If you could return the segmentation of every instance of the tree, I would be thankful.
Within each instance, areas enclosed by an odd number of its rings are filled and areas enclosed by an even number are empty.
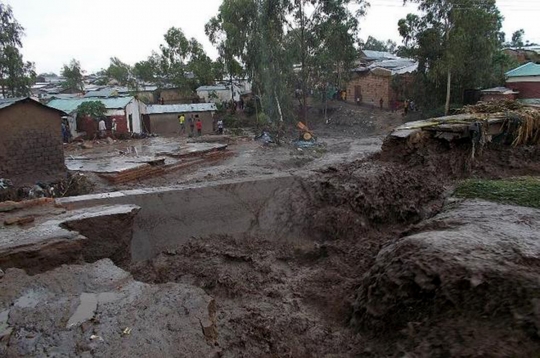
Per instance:
[[[512,35],[511,42],[511,46],[514,47],[518,47],[520,48],[524,46],[524,43],[523,38],[525,33],[523,29],[522,29],[515,31]]]
[[[64,78],[64,82],[62,83],[62,87],[66,90],[73,92],[82,92],[84,89],[83,79],[83,75],[84,71],[82,70],[80,62],[74,59],[72,59],[69,65],[64,65],[62,71],[61,69],[61,74]]]
[[[307,94],[309,89],[318,83],[317,77],[322,67],[321,63],[331,64],[328,70],[334,73],[345,73],[344,64],[349,63],[350,51],[353,46],[358,23],[357,19],[350,11],[348,5],[355,3],[363,5],[363,1],[358,0],[224,0],[220,8],[219,14],[207,24],[206,31],[212,43],[217,45],[225,63],[234,59],[240,61],[247,75],[252,79],[255,90],[261,99],[265,117],[283,119],[292,109],[289,103],[291,90],[300,89],[301,120],[307,121]],[[330,57],[325,48],[335,44],[334,52]]]
[[[11,7],[0,2],[0,84],[2,96],[5,97],[9,96],[13,97],[29,95],[31,86],[35,79],[36,75],[33,63],[24,61],[20,49],[22,46],[22,37],[24,34],[24,28],[15,20]]]
[[[489,83],[493,78],[493,67],[501,47],[500,36],[500,31],[502,24],[502,18],[494,0],[404,0],[418,3],[422,16],[409,14],[405,19],[401,19],[398,24],[400,33],[404,40],[405,46],[400,49],[400,53],[409,55],[419,60],[419,72],[426,90],[426,94],[431,93],[436,97],[431,100],[438,102],[442,93],[440,84],[445,82],[446,86],[444,92],[445,112],[448,113],[452,96],[452,87],[455,93],[462,93],[463,89],[480,87]],[[459,97],[454,95],[454,99]]]
[[[108,78],[117,81],[119,85],[126,86],[131,85],[132,87],[133,83],[132,68],[128,64],[124,63],[116,57],[112,57],[110,60],[110,64],[108,68],[103,72]]]
[[[87,101],[80,104],[77,108],[77,112],[78,116],[83,117],[87,116],[93,118],[94,120],[98,120],[105,116],[107,110],[105,106],[102,102],[98,101]]]
[[[395,53],[397,49],[397,43],[393,41],[389,40],[385,41],[381,41],[369,35],[365,43],[360,43],[360,45],[361,49],[385,52]]]
[[[507,43],[506,42],[506,46],[513,47],[521,48],[529,46],[535,46],[538,44],[534,43],[533,43],[528,40],[524,40],[525,35],[525,31],[523,29],[519,29],[513,33],[511,38],[511,42]]]
[[[160,68],[159,68],[161,60],[160,56],[156,52],[152,52],[148,59],[136,63],[133,67],[133,74],[136,79],[141,82],[157,82],[157,79],[160,73]]]

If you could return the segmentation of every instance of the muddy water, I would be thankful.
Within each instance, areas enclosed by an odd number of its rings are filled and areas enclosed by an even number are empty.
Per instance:
[[[71,328],[71,327],[87,321],[91,319],[94,315],[97,309],[98,298],[96,294],[92,293],[81,293],[80,298],[80,303],[76,310],[70,318],[67,323],[66,328]]]

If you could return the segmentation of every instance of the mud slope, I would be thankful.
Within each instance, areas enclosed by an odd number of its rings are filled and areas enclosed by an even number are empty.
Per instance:
[[[441,207],[443,188],[439,183],[425,181],[422,175],[369,163],[355,163],[351,165],[334,168],[304,182],[301,190],[295,187],[289,195],[291,201],[290,216],[303,226],[308,222],[307,230],[314,235],[302,235],[296,240],[282,241],[278,237],[249,235],[244,237],[216,236],[193,238],[175,250],[164,252],[155,259],[134,264],[131,271],[136,279],[150,283],[176,282],[201,287],[216,300],[218,343],[223,357],[356,357],[371,351],[371,344],[348,325],[355,291],[363,274],[368,271],[381,248],[395,240],[400,227],[415,223]]]
[[[536,175],[540,174],[540,146],[522,146],[514,148],[510,146],[491,143],[486,144],[483,148],[473,148],[471,141],[467,139],[450,141],[434,138],[428,133],[420,133],[405,139],[388,136],[383,143],[381,152],[375,155],[375,159],[380,159],[384,162],[391,162],[406,165],[409,169],[430,172],[432,176],[436,176],[444,180],[476,176],[499,178],[511,176]]]
[[[157,357],[210,357],[215,355],[215,315],[214,300],[198,288],[181,284],[149,285],[134,281],[130,274],[117,267],[107,258],[92,264],[66,266],[31,277],[18,269],[9,269],[0,281],[0,357]]]
[[[416,227],[404,238],[382,250],[377,256],[375,264],[362,281],[357,291],[352,322],[363,332],[372,332],[372,337],[384,341],[388,348],[386,353],[397,354],[413,353],[417,356],[446,356],[533,357],[540,351],[540,210],[502,205],[480,201],[465,201],[450,206],[442,213]]]
[[[308,203],[311,220],[311,237],[327,240],[346,237],[351,238],[368,234],[373,235],[376,231],[389,232],[393,229],[402,227],[432,216],[442,208],[445,187],[442,182],[428,175],[423,171],[409,170],[399,165],[368,161],[358,161],[347,165],[332,167],[307,181],[306,190],[312,194],[312,201]]]

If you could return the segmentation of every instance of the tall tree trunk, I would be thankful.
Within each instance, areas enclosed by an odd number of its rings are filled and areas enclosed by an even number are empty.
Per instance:
[[[447,90],[446,94],[445,111],[445,115],[448,115],[449,113],[450,108],[451,90],[451,71],[449,67],[447,75]]]
[[[302,52],[301,56],[302,60],[301,66],[302,76],[302,119],[305,125],[307,126],[307,83],[307,76],[305,67],[306,65],[306,56],[305,33],[305,21],[303,7],[303,0],[298,1],[300,5],[301,36],[301,40]]]
[[[450,26],[448,18],[445,25],[446,29],[446,50],[447,54],[446,55],[448,63],[447,64],[448,67],[447,72],[447,89],[445,107],[445,115],[449,114],[450,107],[451,89],[451,66],[449,53],[449,49],[450,45],[449,46],[450,34]]]

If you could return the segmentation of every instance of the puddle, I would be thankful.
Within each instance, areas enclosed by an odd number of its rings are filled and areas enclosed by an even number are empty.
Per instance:
[[[77,325],[86,321],[90,319],[94,316],[97,306],[98,299],[96,294],[90,293],[81,293],[80,298],[80,303],[75,312],[70,318],[67,324],[67,328]]]
[[[14,306],[21,308],[35,308],[36,306],[40,301],[40,293],[36,291],[32,290],[26,293],[22,296],[17,299],[14,303]],[[1,319],[0,322],[1,324]]]

